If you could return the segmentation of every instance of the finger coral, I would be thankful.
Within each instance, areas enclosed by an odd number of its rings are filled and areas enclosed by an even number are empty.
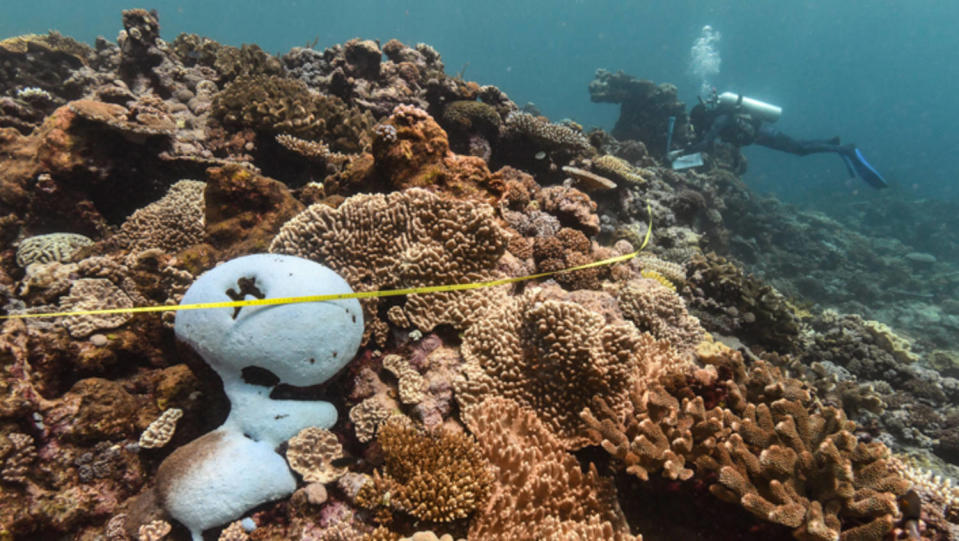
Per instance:
[[[650,383],[649,389],[631,395],[632,412],[616,417],[601,398],[583,415],[597,441],[630,473],[645,481],[652,472],[660,471],[669,478],[687,479],[694,476],[716,475],[709,491],[724,501],[738,504],[761,519],[792,528],[797,538],[824,541],[839,539],[876,539],[890,531],[898,510],[897,499],[910,485],[888,463],[888,450],[880,442],[866,443],[856,440],[854,424],[839,409],[817,406],[799,382],[784,377],[777,369],[760,360],[747,370],[740,354],[717,343],[705,341],[696,351],[700,363],[717,368],[718,379],[712,382],[699,378],[702,389],[722,390],[723,404],[707,409],[706,400],[714,401],[716,396],[686,388],[682,380],[669,377]]]

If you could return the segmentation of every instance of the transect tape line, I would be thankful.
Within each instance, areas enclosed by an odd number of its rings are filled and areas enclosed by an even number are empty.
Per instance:
[[[634,252],[564,269],[517,277],[478,282],[397,289],[346,293],[272,298],[174,305],[159,305],[139,307],[57,312],[13,314],[0,316],[0,320],[51,317],[62,317],[86,315],[101,315],[127,313],[143,313],[203,309],[274,305],[314,302],[348,299],[357,299],[468,290],[504,285],[547,277],[553,275],[609,265],[629,260],[637,255],[646,247],[652,232],[652,218],[651,211],[647,205],[650,217],[650,223],[641,246]]]

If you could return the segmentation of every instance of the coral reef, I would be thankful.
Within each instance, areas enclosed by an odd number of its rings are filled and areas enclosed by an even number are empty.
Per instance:
[[[191,283],[219,301],[321,293],[323,279],[268,268],[276,262],[323,263],[359,292],[467,284],[546,273],[531,280],[474,289],[373,296],[342,312],[337,301],[160,313],[119,313],[3,320],[0,329],[0,539],[99,539],[474,539],[947,539],[959,526],[954,481],[959,474],[959,362],[952,343],[959,326],[954,208],[942,202],[870,199],[869,206],[824,200],[821,213],[792,208],[753,191],[739,178],[746,161],[736,147],[717,147],[701,168],[674,171],[662,162],[668,117],[675,117],[674,144],[683,146],[695,137],[675,87],[600,70],[589,88],[593,101],[622,104],[613,133],[543,117],[531,106],[520,107],[499,89],[447,74],[439,53],[428,45],[357,38],[322,49],[299,47],[276,57],[254,45],[230,46],[190,33],[165,43],[156,11],[125,10],[115,44],[100,37],[91,48],[53,32],[0,40],[0,314],[14,315],[193,302]],[[564,272],[566,268],[636,252],[631,261]],[[319,340],[336,316],[350,329]],[[202,278],[228,271],[237,272],[211,285]],[[240,269],[227,259],[254,253]]]

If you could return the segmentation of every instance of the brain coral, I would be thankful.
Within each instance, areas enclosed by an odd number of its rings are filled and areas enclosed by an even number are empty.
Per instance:
[[[464,377],[455,382],[456,396],[462,407],[469,407],[491,395],[509,398],[534,411],[567,448],[577,448],[589,444],[584,425],[579,416],[594,395],[601,395],[620,408],[625,407],[629,390],[650,364],[662,354],[661,348],[650,335],[639,333],[631,323],[606,324],[604,316],[573,302],[542,299],[540,291],[532,290],[502,302],[479,318],[466,332],[461,350],[465,360]]]
[[[355,291],[363,291],[473,282],[503,277],[494,270],[506,247],[506,235],[495,221],[492,208],[488,204],[443,199],[420,188],[387,194],[359,195],[349,198],[335,210],[323,204],[314,204],[285,224],[271,244],[270,252],[303,256],[325,264],[346,278]],[[502,288],[485,288],[476,290],[408,296],[401,307],[411,324],[425,332],[444,322],[462,330],[503,293]],[[385,322],[376,317],[377,299],[371,299],[365,306],[372,327],[378,338],[385,338]]]
[[[30,237],[21,242],[16,253],[16,260],[18,265],[25,267],[32,263],[47,263],[55,261],[63,262],[68,260],[79,249],[93,244],[92,240],[85,236],[71,233],[53,233]]]

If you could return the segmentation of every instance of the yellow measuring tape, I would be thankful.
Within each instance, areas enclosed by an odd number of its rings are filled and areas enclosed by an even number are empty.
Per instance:
[[[10,314],[0,316],[0,320],[51,317],[62,317],[86,315],[101,315],[125,313],[141,313],[220,308],[274,305],[328,301],[353,298],[357,299],[468,290],[509,284],[613,264],[631,259],[646,247],[651,236],[652,226],[651,208],[647,205],[650,217],[650,223],[641,246],[634,252],[560,270],[540,273],[524,276],[478,282],[397,289],[334,294],[300,296],[174,305],[159,305],[139,307],[39,313]]]

